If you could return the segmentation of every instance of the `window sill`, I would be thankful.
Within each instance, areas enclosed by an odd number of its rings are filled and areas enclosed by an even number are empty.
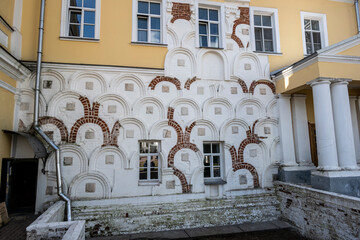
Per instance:
[[[204,184],[207,185],[223,185],[227,183],[227,182],[222,179],[204,179]]]
[[[224,48],[208,47],[198,47],[201,49],[207,49],[220,50],[224,50]]]
[[[60,40],[74,41],[78,41],[93,42],[100,42],[100,39],[92,38],[88,38],[72,37],[68,37],[60,36]]]
[[[158,186],[160,185],[160,181],[139,181],[138,184],[138,186]]]
[[[142,42],[131,42],[132,45],[142,45],[149,46],[162,47],[166,47],[169,45],[165,44],[158,43]]]
[[[283,54],[284,53],[276,52],[268,52],[258,51],[254,51],[254,53],[264,54],[269,55],[275,55],[282,56]]]

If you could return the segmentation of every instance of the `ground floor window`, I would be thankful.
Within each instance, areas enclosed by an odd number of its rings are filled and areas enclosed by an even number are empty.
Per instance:
[[[214,179],[221,178],[222,176],[222,170],[221,143],[217,142],[208,142],[203,144],[204,162],[204,178],[207,179]]]
[[[139,153],[140,157],[139,162],[139,180],[142,181],[158,181],[159,179],[159,172],[160,168],[159,163],[160,141],[140,141],[139,144]]]

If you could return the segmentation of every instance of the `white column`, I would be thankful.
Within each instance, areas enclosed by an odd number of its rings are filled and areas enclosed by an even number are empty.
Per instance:
[[[358,164],[360,161],[360,140],[358,119],[357,110],[357,97],[355,96],[351,96],[350,99],[350,108],[352,120],[353,131],[355,150],[356,157]]]
[[[310,139],[309,138],[308,122],[306,104],[306,95],[294,94],[296,95],[292,95],[291,103],[292,109],[292,115],[294,132],[295,152],[296,156],[296,160],[300,166],[313,166],[311,159]]]
[[[282,151],[283,163],[284,166],[297,166],[295,155],[294,140],[293,135],[292,120],[291,113],[290,96],[288,95],[279,95],[278,103],[279,109],[279,127],[280,139],[282,147]]]
[[[317,146],[318,156],[318,170],[339,170],[338,163],[336,143],[335,132],[333,117],[333,113],[331,100],[330,87],[330,81],[321,79],[317,79],[309,83],[312,87],[314,107],[315,120],[316,132]]]
[[[352,123],[348,90],[348,80],[337,80],[331,84],[332,103],[333,109],[336,138],[336,142],[338,155],[339,166],[343,169],[349,170],[358,169],[356,161],[355,147],[354,142]]]

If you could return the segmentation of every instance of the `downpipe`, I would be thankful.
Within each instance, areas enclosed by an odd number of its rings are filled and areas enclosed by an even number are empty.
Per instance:
[[[357,0],[355,0],[354,4],[355,4],[356,17],[357,23],[357,34],[360,34],[360,18],[359,13],[360,15],[359,10],[359,1]]]
[[[33,127],[35,131],[39,134],[41,138],[49,144],[55,151],[56,168],[57,186],[57,193],[60,198],[66,202],[66,209],[67,221],[72,221],[71,210],[71,200],[63,193],[62,188],[62,183],[60,159],[60,150],[58,146],[41,130],[39,123],[39,110],[40,88],[40,80],[41,74],[42,56],[43,42],[44,24],[45,0],[41,0],[40,16],[39,29],[38,43],[37,62],[36,75],[35,88],[34,111],[34,120]]]

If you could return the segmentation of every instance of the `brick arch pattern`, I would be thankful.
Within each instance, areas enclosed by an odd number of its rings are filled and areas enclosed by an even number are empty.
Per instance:
[[[67,142],[68,140],[68,132],[67,128],[63,122],[63,121],[60,120],[54,117],[46,116],[39,118],[39,122],[40,126],[48,124],[52,124],[56,126],[59,129],[61,137],[61,141],[63,142]]]
[[[233,29],[231,37],[238,45],[240,48],[244,48],[244,46],[242,42],[238,36],[236,36],[236,29],[238,25],[243,24],[250,25],[250,21],[249,8],[247,7],[239,7],[240,13],[240,18],[234,21]],[[248,42],[247,47],[249,47],[249,43]]]
[[[191,123],[190,126],[186,127],[185,131],[184,133],[181,127],[177,122],[173,120],[174,113],[174,109],[170,107],[169,106],[167,115],[168,119],[168,125],[174,128],[177,134],[177,143],[170,151],[168,157],[168,167],[172,167],[173,171],[174,171],[173,174],[178,177],[181,183],[182,187],[182,191],[183,193],[187,193],[191,192],[191,188],[186,179],[185,175],[178,169],[174,166],[174,158],[177,152],[181,150],[182,149],[189,149],[195,152],[198,152],[199,150],[195,144],[191,143],[190,142],[190,138],[191,132],[193,128],[196,124],[196,122]]]
[[[238,82],[242,89],[243,93],[248,93],[249,91],[247,86],[244,80],[240,79],[238,79]]]
[[[118,121],[114,124],[111,134],[108,126],[104,120],[99,117],[99,110],[100,104],[94,101],[92,108],[91,107],[90,102],[88,98],[84,96],[80,96],[79,99],[83,105],[84,109],[84,117],[77,120],[71,129],[69,138],[68,143],[75,143],[79,128],[83,125],[87,123],[92,123],[98,125],[102,129],[103,135],[103,143],[102,147],[107,146],[118,146],[117,141],[119,133],[119,130],[121,126]]]
[[[154,90],[157,84],[164,81],[172,83],[176,86],[177,90],[181,90],[181,82],[176,78],[169,77],[163,76],[157,76],[157,77],[153,79],[150,83],[148,87],[150,87],[152,91],[153,90]]]
[[[254,188],[256,188],[260,187],[259,183],[259,179],[258,174],[255,168],[255,167],[248,163],[243,163],[241,164],[236,166],[233,170],[234,172],[238,171],[236,170],[245,169],[249,171],[252,175],[253,176],[253,180]]]
[[[259,80],[257,81],[253,81],[250,86],[249,91],[250,93],[254,94],[254,91],[257,85],[262,84],[267,85],[272,91],[274,95],[276,92],[276,88],[274,83],[268,80]]]
[[[196,77],[196,76],[190,79],[190,77],[185,83],[184,88],[188,90],[190,90],[190,88],[191,84],[195,82],[197,80]]]
[[[183,19],[189,21],[191,20],[191,15],[190,4],[173,2],[172,11],[172,16],[173,16],[170,22],[173,23],[177,20],[179,19]]]

